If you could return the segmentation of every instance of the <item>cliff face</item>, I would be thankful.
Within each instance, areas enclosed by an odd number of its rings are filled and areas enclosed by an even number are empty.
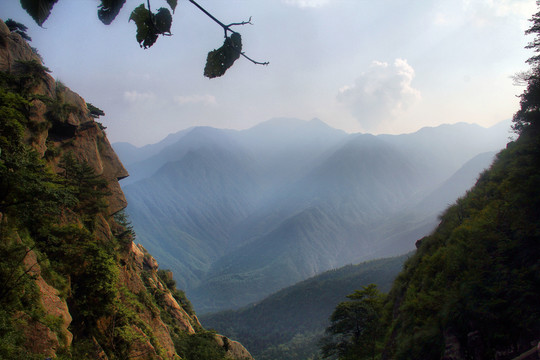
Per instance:
[[[0,358],[36,358],[51,357],[85,359],[183,359],[198,358],[197,348],[212,349],[209,358],[253,359],[243,346],[222,336],[203,329],[182,291],[177,290],[171,273],[159,269],[156,260],[141,246],[133,242],[134,235],[122,211],[127,204],[118,181],[129,175],[109,144],[103,126],[96,121],[83,98],[52,78],[33,49],[17,34],[11,33],[5,24],[0,21],[0,173],[0,327]]]

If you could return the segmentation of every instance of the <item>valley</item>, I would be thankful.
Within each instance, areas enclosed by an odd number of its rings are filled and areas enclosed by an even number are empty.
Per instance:
[[[392,135],[347,134],[316,119],[309,121],[283,118],[270,120],[243,131],[198,127],[172,134],[159,143],[139,148],[123,143],[113,145],[131,175],[122,186],[129,204],[127,209],[140,243],[155,255],[162,267],[171,269],[199,313],[238,308],[257,301],[274,292],[327,270],[372,259],[400,255],[412,250],[417,239],[429,233],[438,224],[437,215],[473,185],[479,173],[490,165],[496,151],[504,147],[509,137],[509,121],[488,129],[464,123],[422,129],[414,134]]]

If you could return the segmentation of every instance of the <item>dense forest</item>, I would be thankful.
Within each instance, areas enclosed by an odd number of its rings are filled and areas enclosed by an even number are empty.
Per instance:
[[[257,360],[270,360],[275,359],[288,360],[317,358],[319,341],[329,323],[329,318],[334,308],[347,294],[367,284],[376,283],[381,290],[388,291],[393,281],[401,269],[404,262],[410,254],[397,257],[375,260],[328,271],[281,290],[256,303],[237,310],[224,311],[212,314],[204,314],[199,317],[204,326],[216,329],[228,337],[236,339],[246,346]]]
[[[480,175],[475,186],[445,211],[440,218],[440,224],[432,234],[417,241],[418,250],[407,262],[387,295],[382,294],[373,286],[366,286],[352,294],[334,310],[326,337],[321,344],[322,353],[328,358],[357,359],[512,359],[537,345],[540,332],[540,303],[538,299],[540,282],[540,55],[536,55],[527,61],[533,66],[529,73],[520,75],[527,83],[527,89],[521,96],[521,107],[514,117],[514,129],[519,137],[498,154],[491,168]],[[540,12],[532,18],[533,24],[527,33],[537,35],[528,47],[540,53]]]

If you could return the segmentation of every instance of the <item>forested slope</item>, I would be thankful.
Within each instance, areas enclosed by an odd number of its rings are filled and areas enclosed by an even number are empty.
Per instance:
[[[529,347],[531,340],[537,339],[540,329],[540,303],[538,299],[540,284],[540,152],[538,135],[527,132],[500,153],[491,169],[482,174],[474,188],[447,210],[441,218],[441,223],[433,234],[422,239],[417,252],[405,265],[404,270],[397,279],[390,294],[390,303],[394,309],[386,358],[405,359],[418,358],[438,360],[448,347],[465,356],[476,358],[495,358],[496,354]]]
[[[126,202],[117,180],[128,175],[108,142],[103,126],[94,119],[104,113],[85,101],[59,81],[54,80],[36,52],[22,38],[0,21],[0,359],[127,359],[253,359],[239,343],[203,329],[184,293],[176,288],[171,271],[159,270],[156,260],[141,246],[134,243],[134,234],[123,212]]]
[[[408,255],[398,257],[375,260],[328,271],[276,292],[259,302],[238,310],[220,312],[201,316],[201,323],[243,343],[258,360],[293,360],[308,359],[318,356],[318,342],[329,323],[329,317],[334,307],[348,294],[356,289],[374,282],[383,290],[388,290]]]
[[[513,359],[537,346],[540,336],[540,54],[529,60],[533,67],[531,71],[520,76],[529,84],[521,99],[521,108],[514,117],[514,128],[519,137],[498,154],[491,168],[482,173],[473,188],[460,198],[441,215],[439,225],[432,234],[417,241],[417,251],[405,264],[386,299],[372,288],[364,288],[336,307],[323,349],[327,356],[342,359],[444,359],[448,360],[481,359]],[[540,49],[540,12],[533,16],[533,25],[528,32],[538,36],[529,46],[538,53]],[[356,315],[347,314],[346,309],[356,309]],[[351,322],[358,325],[356,329],[350,326]]]

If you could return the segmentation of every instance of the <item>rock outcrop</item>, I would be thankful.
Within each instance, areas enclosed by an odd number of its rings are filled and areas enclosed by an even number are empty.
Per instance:
[[[17,34],[11,33],[5,24],[0,21],[0,70],[5,78],[17,85],[4,91],[13,91],[24,85],[24,99],[29,103],[24,138],[25,146],[34,149],[50,171],[60,177],[67,171],[62,163],[67,153],[78,163],[86,165],[97,178],[106,180],[106,189],[99,189],[106,201],[87,211],[80,202],[77,208],[60,208],[61,215],[49,221],[46,229],[52,229],[58,233],[45,233],[15,225],[17,212],[7,213],[0,206],[0,224],[2,248],[15,249],[23,254],[23,260],[10,275],[31,281],[26,290],[36,294],[37,301],[32,303],[32,311],[25,309],[25,304],[12,304],[11,319],[17,332],[24,334],[25,351],[47,357],[55,357],[59,354],[75,358],[110,359],[126,358],[147,359],[179,359],[178,344],[183,339],[205,332],[181,291],[176,289],[172,274],[159,270],[157,261],[140,245],[134,243],[131,228],[115,217],[128,205],[118,181],[129,175],[107,139],[104,127],[95,120],[83,98],[49,75],[36,52]],[[215,335],[215,346],[229,358],[241,360],[252,359],[248,351],[240,344],[220,335]],[[65,189],[66,194],[77,194],[76,183]],[[51,188],[66,186],[63,181],[53,180]],[[88,299],[76,298],[84,291],[89,292]],[[7,301],[8,292],[1,292],[0,301]],[[95,303],[98,308],[81,307],[81,303],[86,305]],[[55,258],[55,250],[63,258]],[[110,279],[108,284],[103,278]]]

